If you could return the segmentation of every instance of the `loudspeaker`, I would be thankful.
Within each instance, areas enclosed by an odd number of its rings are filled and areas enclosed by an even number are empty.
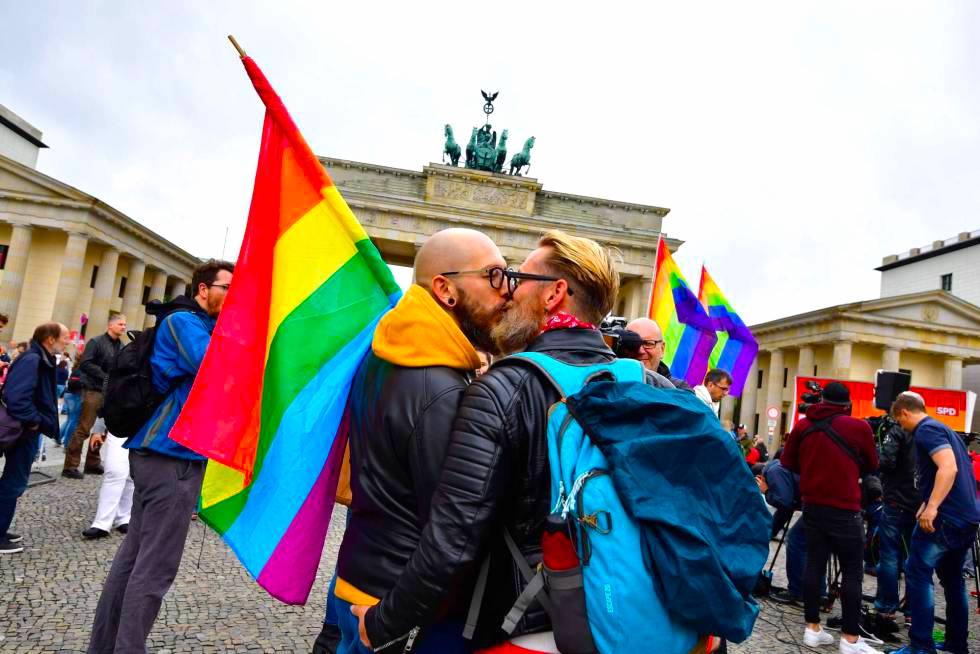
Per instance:
[[[876,372],[875,393],[875,407],[888,412],[892,404],[899,394],[908,390],[910,386],[911,376],[909,373],[885,371],[881,370]]]

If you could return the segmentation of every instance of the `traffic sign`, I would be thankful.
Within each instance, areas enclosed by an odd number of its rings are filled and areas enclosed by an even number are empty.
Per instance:
[[[766,413],[767,417],[773,420],[779,419],[780,412],[777,407],[768,407]]]

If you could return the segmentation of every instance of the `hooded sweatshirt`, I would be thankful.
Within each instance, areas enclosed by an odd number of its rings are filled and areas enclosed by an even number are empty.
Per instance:
[[[424,288],[413,284],[395,308],[381,319],[374,336],[371,350],[355,375],[350,394],[350,473],[351,499],[349,522],[339,553],[336,596],[353,604],[374,604],[393,587],[415,549],[429,516],[429,505],[440,475],[458,405],[480,361],[475,350],[449,314],[439,306]]]

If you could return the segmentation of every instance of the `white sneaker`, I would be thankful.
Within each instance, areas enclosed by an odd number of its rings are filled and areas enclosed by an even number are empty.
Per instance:
[[[818,631],[812,631],[809,627],[805,627],[803,641],[806,646],[811,647],[815,647],[833,644],[834,640],[833,636],[822,629]]]
[[[872,647],[867,640],[859,636],[857,642],[851,643],[842,637],[840,641],[839,650],[840,654],[881,654],[881,651]]]

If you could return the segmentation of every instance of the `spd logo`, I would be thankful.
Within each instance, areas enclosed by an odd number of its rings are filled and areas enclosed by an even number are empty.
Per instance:
[[[957,408],[953,407],[936,407],[936,414],[940,416],[957,416],[958,412]]]

